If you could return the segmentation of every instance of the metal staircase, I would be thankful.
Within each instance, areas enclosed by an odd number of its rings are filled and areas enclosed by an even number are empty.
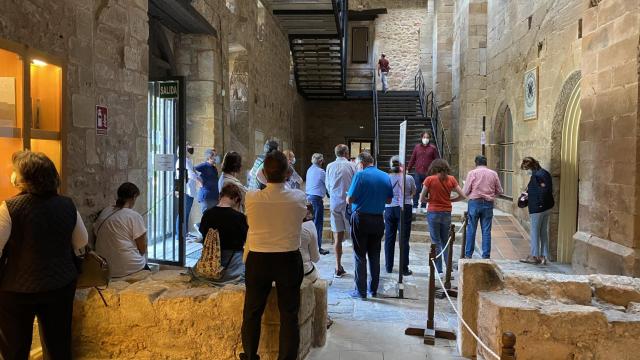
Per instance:
[[[294,73],[297,89],[305,98],[314,99],[329,99],[344,98],[345,94],[346,60],[346,33],[348,13],[346,0],[262,0],[270,8],[283,29],[288,34],[294,69]]]
[[[445,131],[442,127],[438,117],[438,110],[433,92],[426,93],[426,87],[420,70],[415,77],[414,91],[389,91],[385,93],[376,90],[374,84],[373,95],[374,120],[376,129],[376,137],[375,156],[378,168],[385,171],[389,170],[389,161],[392,156],[398,155],[399,147],[399,124],[407,120],[406,157],[407,164],[410,159],[414,145],[418,142],[422,131],[429,130],[433,133],[435,142],[441,156],[450,161],[450,151]]]

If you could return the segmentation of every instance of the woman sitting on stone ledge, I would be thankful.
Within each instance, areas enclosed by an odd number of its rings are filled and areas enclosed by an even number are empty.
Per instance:
[[[148,268],[146,256],[147,248],[147,233],[143,217],[133,208],[140,193],[139,189],[134,183],[126,182],[118,187],[116,204],[105,208],[101,211],[93,226],[95,238],[95,251],[106,259],[109,266],[112,277],[123,277]]]
[[[204,239],[210,229],[217,230],[219,235],[221,252],[221,264],[224,268],[224,272],[222,278],[211,282],[220,283],[239,282],[244,280],[243,248],[247,238],[248,226],[246,216],[237,210],[243,201],[242,190],[236,185],[232,183],[228,183],[220,190],[220,198],[217,206],[206,210],[202,218],[199,229]]]

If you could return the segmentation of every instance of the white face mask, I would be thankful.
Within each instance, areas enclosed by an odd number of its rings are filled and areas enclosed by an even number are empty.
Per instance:
[[[291,165],[294,165],[296,162],[296,158],[293,158],[291,162]]]
[[[426,145],[429,143],[429,139],[427,138],[422,138],[422,142],[425,146]]]

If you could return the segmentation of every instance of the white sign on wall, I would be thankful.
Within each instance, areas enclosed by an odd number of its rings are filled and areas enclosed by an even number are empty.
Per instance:
[[[156,153],[154,156],[154,171],[175,171],[175,159],[173,154],[165,154]]]
[[[525,72],[524,81],[524,120],[537,119],[538,90],[538,74],[537,67]]]

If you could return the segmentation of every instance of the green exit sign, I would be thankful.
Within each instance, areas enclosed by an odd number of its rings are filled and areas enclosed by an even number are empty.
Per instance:
[[[159,97],[162,98],[173,99],[178,98],[178,87],[179,85],[177,81],[174,81],[170,82],[163,82],[159,83]]]

